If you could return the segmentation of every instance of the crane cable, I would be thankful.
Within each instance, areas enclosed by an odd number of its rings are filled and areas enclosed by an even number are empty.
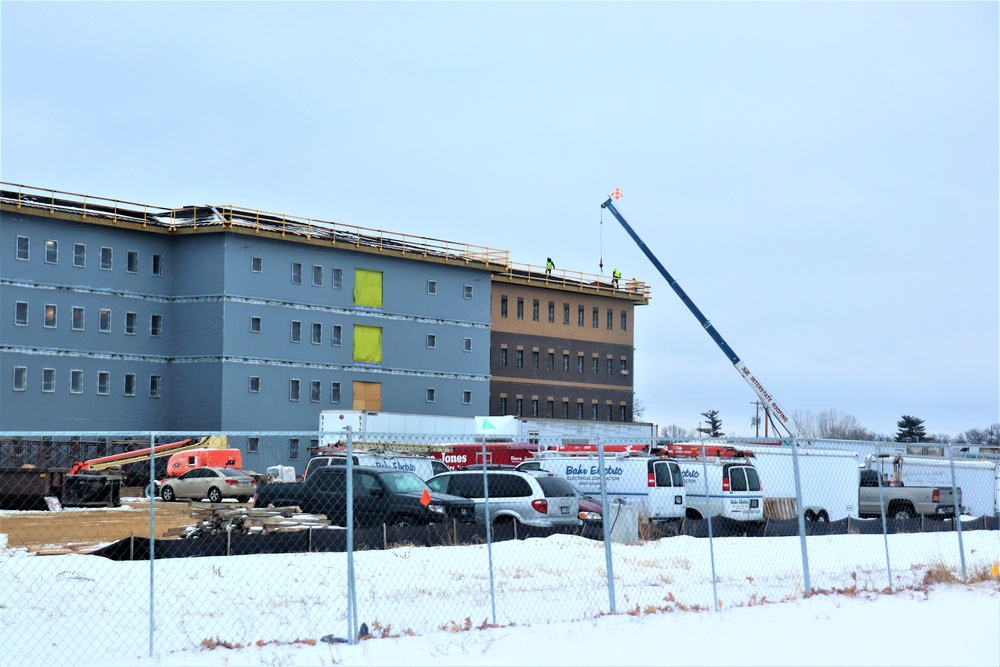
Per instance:
[[[599,269],[603,275],[603,212],[604,208],[601,208],[600,218],[599,251],[600,256],[599,263]]]

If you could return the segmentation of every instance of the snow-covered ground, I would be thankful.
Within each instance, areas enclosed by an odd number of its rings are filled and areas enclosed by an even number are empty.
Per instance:
[[[888,536],[894,593],[889,593],[883,536],[849,535],[808,538],[811,585],[822,593],[805,598],[798,537],[714,539],[675,537],[638,545],[612,545],[617,615],[610,614],[604,545],[578,537],[561,535],[493,545],[495,617],[490,595],[489,556],[485,546],[411,547],[356,553],[358,617],[376,637],[353,645],[319,642],[324,635],[346,636],[347,558],[345,554],[285,554],[118,563],[92,556],[30,556],[14,548],[0,551],[0,665],[504,665],[513,663],[559,665],[880,664],[1000,664],[1000,581],[988,575],[1000,558],[1000,532],[976,531],[964,534],[966,566],[971,577],[986,580],[975,584],[937,583],[961,572],[955,533]],[[154,658],[149,658],[150,574],[154,575]],[[711,611],[713,556],[721,612]]]

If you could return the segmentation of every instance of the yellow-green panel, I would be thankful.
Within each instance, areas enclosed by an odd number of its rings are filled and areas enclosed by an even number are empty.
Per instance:
[[[354,361],[369,363],[382,363],[382,328],[362,325],[354,325],[353,346]]]
[[[358,306],[363,306],[381,308],[383,304],[383,297],[382,288],[383,276],[383,272],[363,269],[355,269],[354,292],[354,303]]]

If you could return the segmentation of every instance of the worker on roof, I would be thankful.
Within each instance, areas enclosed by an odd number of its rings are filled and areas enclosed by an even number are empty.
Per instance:
[[[620,271],[615,267],[612,274],[612,284],[614,289],[617,289],[619,285],[619,281],[622,275]]]
[[[555,267],[551,257],[547,257],[546,266],[545,272],[547,277],[550,276],[552,271]]]

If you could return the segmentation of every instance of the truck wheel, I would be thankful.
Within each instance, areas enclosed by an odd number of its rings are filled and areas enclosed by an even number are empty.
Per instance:
[[[890,509],[890,513],[891,517],[896,520],[907,520],[913,518],[915,515],[913,509],[908,505],[900,505]]]
[[[419,525],[414,518],[409,516],[403,515],[394,518],[389,524],[395,527],[410,527]]]
[[[220,503],[222,500],[222,495],[220,490],[215,487],[211,487],[208,492],[208,498],[211,503]]]
[[[702,518],[701,514],[696,510],[687,507],[685,514],[686,518],[690,520],[701,520]]]
[[[166,486],[162,488],[161,493],[162,497],[165,502],[172,502],[176,500],[176,495],[172,487]]]
[[[813,522],[817,520],[816,514],[810,508],[804,512],[804,520],[808,522]]]
[[[826,523],[830,521],[828,514],[825,510],[821,510],[816,516],[816,522]]]

